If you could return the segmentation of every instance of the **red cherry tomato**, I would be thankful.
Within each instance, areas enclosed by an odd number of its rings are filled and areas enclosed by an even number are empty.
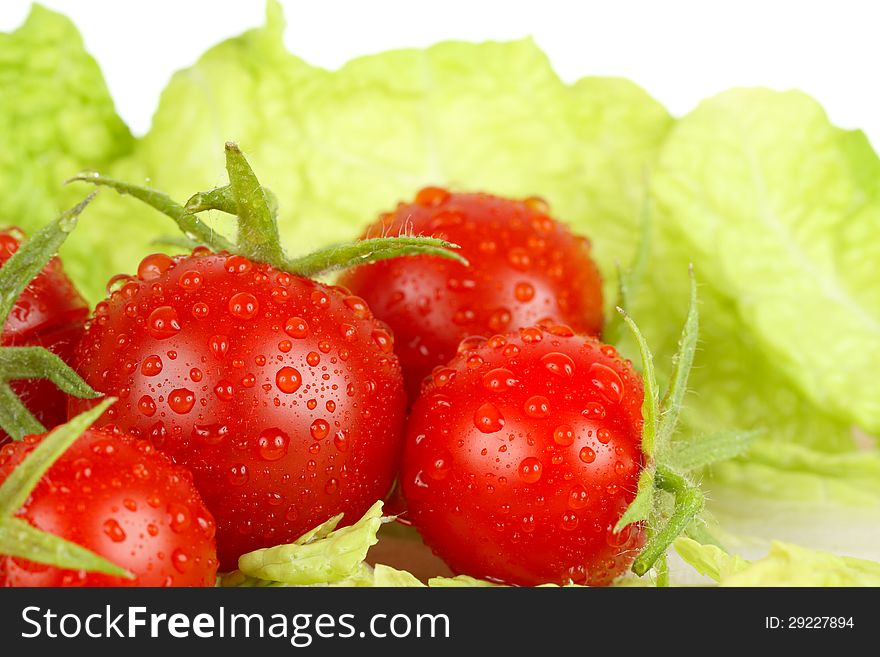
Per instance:
[[[0,342],[4,346],[42,346],[53,352],[68,364],[72,362],[73,352],[84,331],[84,324],[89,312],[88,305],[64,273],[60,260],[54,257],[20,295],[4,325]],[[24,381],[15,381],[10,385],[25,405],[44,426],[51,429],[66,420],[66,395],[48,380],[33,379]],[[17,229],[0,230],[0,268],[19,247],[23,236]],[[0,429],[0,446],[9,440],[9,436]]]
[[[48,470],[17,515],[40,529],[86,547],[135,575],[135,580],[95,573],[67,570],[18,558],[0,555],[0,586],[214,586],[217,568],[214,520],[193,485],[191,475],[146,441],[112,431],[92,429],[85,432]],[[0,451],[0,482],[4,481],[41,440],[43,436],[27,436],[23,441],[7,444]]]
[[[424,378],[455,355],[460,339],[473,335],[487,336],[533,324],[555,321],[567,324],[581,334],[598,335],[602,326],[602,299],[600,274],[590,256],[590,243],[550,217],[546,203],[538,199],[515,201],[484,194],[452,194],[440,188],[427,188],[418,193],[414,204],[400,204],[395,212],[382,215],[377,223],[367,229],[365,237],[407,233],[443,238],[461,246],[460,254],[468,260],[471,266],[431,256],[417,256],[380,261],[351,269],[342,275],[340,282],[365,299],[378,317],[389,324],[394,333],[410,399],[414,399]]]
[[[390,489],[399,461],[405,409],[402,378],[389,330],[374,318],[366,303],[346,290],[291,275],[238,256],[215,255],[201,249],[188,256],[149,255],[139,266],[139,273],[97,306],[77,354],[77,369],[94,388],[121,399],[105,416],[124,430],[148,439],[192,470],[196,484],[217,520],[221,569],[234,569],[241,553],[290,541],[337,513],[345,513],[345,522],[353,522]],[[85,407],[82,401],[72,402],[73,411]]]
[[[633,524],[616,533],[612,530],[635,495],[642,459],[641,445],[643,386],[640,378],[613,348],[592,338],[574,335],[568,327],[554,325],[545,329],[531,327],[505,335],[463,341],[459,355],[444,368],[438,368],[411,411],[401,475],[402,489],[408,503],[408,516],[428,544],[456,572],[518,585],[570,582],[603,585],[620,575],[632,562],[644,539],[642,528]]]

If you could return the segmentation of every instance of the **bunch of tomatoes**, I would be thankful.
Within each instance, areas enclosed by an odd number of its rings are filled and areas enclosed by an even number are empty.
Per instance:
[[[38,528],[77,543],[129,571],[131,578],[50,566],[18,556],[0,556],[0,583],[7,585],[214,585],[217,572],[235,569],[242,553],[292,541],[335,514],[344,513],[344,523],[353,523],[379,498],[402,498],[400,515],[455,572],[510,584],[608,584],[628,568],[646,540],[642,522],[614,529],[635,496],[642,468],[643,382],[629,362],[597,338],[603,327],[601,280],[587,241],[553,218],[541,199],[514,200],[429,186],[364,230],[363,238],[418,234],[454,243],[467,263],[429,253],[382,259],[345,270],[334,286],[311,278],[295,268],[259,260],[241,249],[198,245],[185,255],[152,254],[108,283],[108,296],[91,311],[54,257],[20,295],[3,328],[3,345],[39,345],[62,357],[94,391],[117,400],[47,471],[16,515]],[[46,379],[13,382],[14,391],[38,420],[49,429],[93,406],[96,400],[67,396]],[[0,483],[7,478],[43,438],[35,434],[16,441],[1,434]],[[0,265],[23,243],[20,232],[0,232]]]

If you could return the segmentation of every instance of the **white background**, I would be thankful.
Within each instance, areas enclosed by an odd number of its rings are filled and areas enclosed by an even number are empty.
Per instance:
[[[764,85],[779,89],[800,88],[820,99],[837,125],[866,130],[876,147],[880,144],[880,3],[872,0],[810,1],[768,0],[708,1],[682,0],[570,1],[408,0],[284,0],[288,48],[311,63],[334,69],[352,57],[396,47],[424,46],[450,37],[471,40],[506,39],[532,35],[548,54],[560,76],[569,81],[584,75],[621,75],[637,81],[678,116],[687,112],[702,98],[737,85]],[[208,46],[263,22],[263,0],[42,0],[43,4],[68,14],[82,31],[87,47],[101,65],[120,113],[138,135],[147,130],[160,92],[174,70],[191,64]],[[28,0],[0,0],[0,31],[13,30],[24,18],[30,7]]]

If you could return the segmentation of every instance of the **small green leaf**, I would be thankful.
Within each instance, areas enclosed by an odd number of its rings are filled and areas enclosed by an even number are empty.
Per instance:
[[[643,426],[642,445],[642,451],[646,458],[650,459],[654,453],[659,410],[658,392],[653,357],[647,342],[636,324],[623,308],[618,307],[617,310],[621,315],[632,333],[638,345],[642,361],[644,392],[644,399],[642,407]]]
[[[754,442],[763,432],[759,430],[749,431],[725,431],[692,440],[673,442],[669,456],[671,464],[678,470],[685,472],[696,470],[715,463],[731,459],[746,453]]]
[[[458,245],[436,238],[400,236],[402,237],[384,237],[361,240],[356,242],[323,248],[301,258],[291,260],[286,267],[287,271],[303,276],[312,276],[331,271],[391,258],[406,256],[428,255],[446,258],[468,265],[467,260],[449,249],[460,249]]]
[[[202,221],[194,214],[188,211],[165,194],[156,190],[127,183],[103,176],[95,172],[83,172],[69,179],[67,183],[80,181],[111,188],[123,195],[129,195],[141,201],[174,220],[178,226],[188,238],[208,246],[215,251],[233,251],[233,244]]]
[[[238,222],[238,250],[247,257],[281,268],[286,260],[281,246],[277,224],[270,208],[266,193],[237,144],[228,141],[225,148],[226,154],[226,166],[237,210]]]
[[[655,486],[654,477],[654,473],[652,469],[644,468],[640,474],[636,496],[627,508],[613,529],[616,534],[628,525],[648,519],[654,506]]]
[[[101,573],[113,576],[132,578],[132,574],[86,548],[36,528],[23,519],[6,517],[0,519],[0,554],[27,559],[27,560],[60,568]]]
[[[22,507],[43,475],[77,438],[101,416],[105,410],[115,402],[116,398],[107,398],[91,409],[80,414],[65,424],[53,429],[6,479],[0,487],[0,518],[12,516]]]
[[[43,433],[46,429],[30,412],[12,389],[9,384],[4,381],[0,381],[0,427],[14,440],[21,440],[25,435]]]
[[[50,379],[61,391],[79,398],[98,398],[102,394],[95,391],[71,368],[55,354],[41,347],[7,347],[0,349],[0,377],[7,381],[25,379]]]
[[[237,216],[238,208],[235,196],[231,185],[226,185],[204,192],[195,193],[185,204],[185,209],[189,212],[194,213],[215,210]],[[277,216],[279,206],[277,197],[270,189],[262,187],[271,213],[273,217]]]
[[[659,449],[666,448],[675,430],[687,388],[688,377],[693,363],[699,332],[699,319],[697,303],[697,290],[693,267],[689,267],[690,283],[690,296],[689,307],[679,343],[679,349],[673,360],[674,364],[666,394],[660,404],[660,414],[657,431],[657,444]]]
[[[378,500],[356,524],[339,529],[331,529],[339,519],[333,519],[308,533],[308,542],[298,542],[254,551],[241,556],[239,560],[239,569],[244,575],[265,580],[297,585],[326,584],[350,577],[358,572],[369,548],[377,542],[377,533],[382,521],[382,502]]]
[[[96,195],[93,193],[32,235],[30,239],[25,240],[20,247],[6,262],[0,269],[0,328],[4,325],[7,318],[20,294],[48,263],[74,228],[79,215]]]

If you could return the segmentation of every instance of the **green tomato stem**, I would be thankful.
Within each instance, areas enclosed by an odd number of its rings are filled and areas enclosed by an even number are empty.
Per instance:
[[[17,441],[30,434],[38,434],[44,432],[45,428],[30,412],[24,405],[6,381],[0,381],[0,426],[12,439]]]
[[[71,368],[55,354],[41,347],[6,347],[0,349],[0,379],[7,381],[21,379],[50,379],[62,392],[81,398],[96,398],[102,395],[95,391]]]
[[[6,262],[0,269],[0,331],[21,293],[33,279],[37,276],[56,253],[75,226],[79,215],[95,196],[94,192],[78,204],[65,212],[24,241],[20,247]]]
[[[228,141],[225,147],[226,157],[226,166],[238,216],[238,249],[242,254],[250,259],[267,263],[281,269],[287,261],[281,246],[277,224],[270,208],[266,193],[237,144]]]
[[[696,515],[702,511],[705,501],[703,494],[684,477],[663,466],[658,466],[655,475],[655,483],[658,488],[674,495],[674,508],[672,514],[666,524],[650,538],[648,543],[633,563],[632,570],[639,576],[644,575],[666,551],[672,543],[688,526]]]
[[[333,246],[321,249],[303,257],[289,261],[286,266],[287,271],[303,276],[312,276],[331,271],[376,261],[404,256],[429,255],[454,260],[465,265],[469,264],[467,260],[449,249],[459,249],[459,246],[443,240],[427,237],[383,237],[363,240],[347,244]]]
[[[188,211],[165,194],[155,190],[130,184],[103,176],[95,172],[86,172],[73,177],[66,182],[80,181],[111,188],[123,195],[129,195],[149,205],[174,220],[187,237],[199,243],[204,244],[215,251],[234,251],[234,245],[203,222],[194,214]]]
[[[665,448],[671,439],[675,429],[687,389],[687,382],[695,355],[699,330],[699,318],[697,302],[697,289],[693,266],[689,266],[690,294],[688,313],[682,331],[679,343],[679,348],[674,358],[674,365],[667,390],[660,404],[660,414],[657,431],[657,444]]]
[[[216,210],[236,216],[238,212],[237,202],[230,184],[204,192],[195,193],[186,203],[184,207],[189,212],[194,213],[212,210]],[[262,187],[271,213],[273,217],[277,217],[279,206],[277,196],[268,188]]]

